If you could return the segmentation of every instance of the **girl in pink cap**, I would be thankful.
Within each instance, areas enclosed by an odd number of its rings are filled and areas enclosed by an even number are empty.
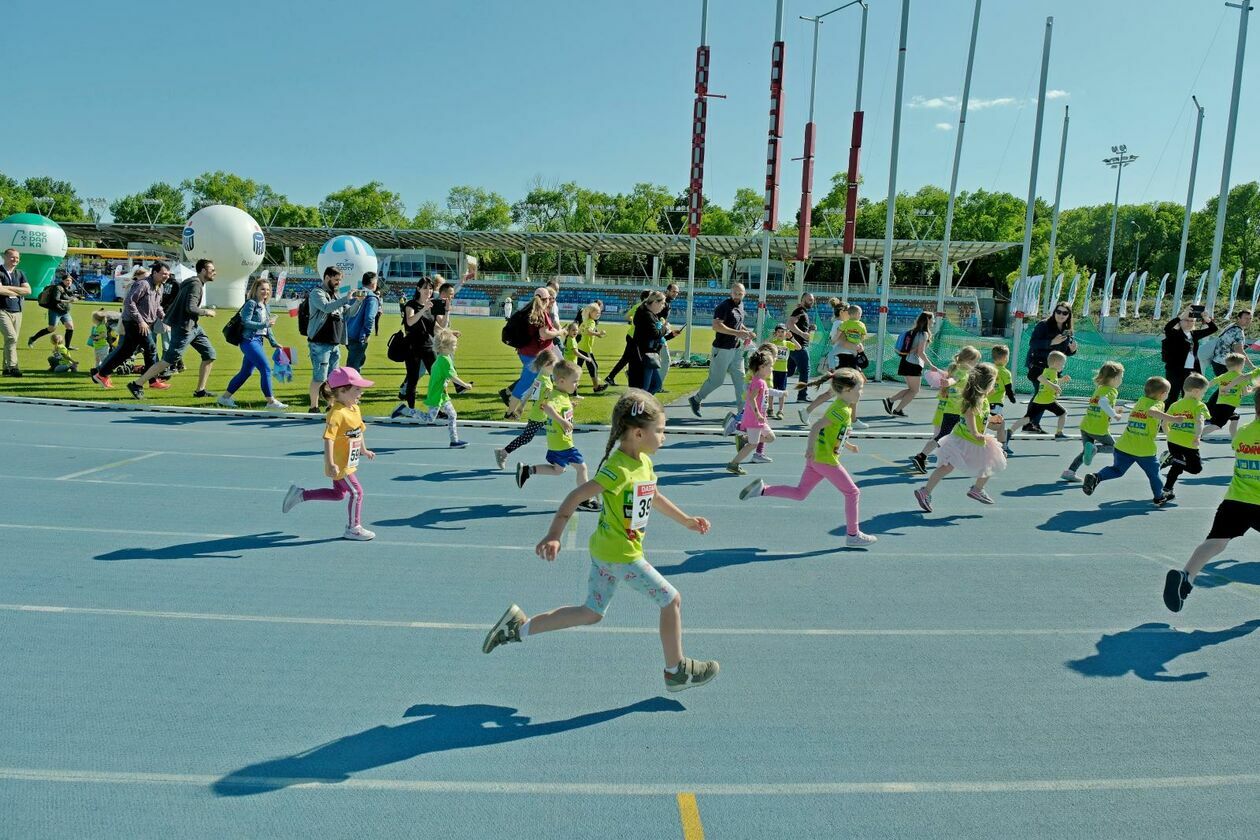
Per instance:
[[[306,489],[291,484],[282,506],[282,512],[287,513],[300,502],[311,500],[339,501],[349,496],[348,511],[349,521],[343,539],[364,541],[374,539],[375,533],[361,526],[363,490],[355,474],[361,456],[373,460],[376,454],[364,446],[365,427],[359,405],[361,394],[375,383],[366,379],[354,368],[340,367],[332,371],[321,387],[321,397],[329,405],[324,436],[324,472],[333,482],[332,488]]]

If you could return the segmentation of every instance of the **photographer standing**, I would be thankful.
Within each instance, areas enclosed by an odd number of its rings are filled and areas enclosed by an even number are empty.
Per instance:
[[[1062,300],[1055,306],[1051,315],[1036,325],[1031,335],[1026,363],[1027,375],[1032,385],[1032,392],[1034,396],[1040,388],[1040,378],[1047,366],[1047,357],[1051,351],[1058,351],[1069,357],[1076,354],[1078,346],[1073,337],[1071,304]]]
[[[1166,402],[1170,404],[1182,397],[1184,380],[1190,373],[1201,372],[1198,350],[1201,339],[1216,332],[1217,327],[1212,316],[1203,317],[1205,306],[1193,303],[1165,325],[1161,349],[1162,360],[1171,389]],[[1195,323],[1201,318],[1206,325],[1196,330]]]

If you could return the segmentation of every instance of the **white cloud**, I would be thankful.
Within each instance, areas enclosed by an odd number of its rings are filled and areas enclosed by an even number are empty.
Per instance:
[[[1051,100],[1069,97],[1071,93],[1060,89],[1052,89],[1047,91],[1046,96],[1048,100]]]
[[[961,106],[961,99],[957,96],[926,97],[918,95],[911,97],[909,107],[913,109],[958,111]],[[1031,99],[1026,103],[1018,97],[1003,96],[991,98],[973,97],[969,100],[969,111],[977,111],[996,108],[1006,108],[1023,104],[1035,104],[1037,100]],[[1070,96],[1069,92],[1059,89],[1048,90],[1046,96],[1048,100],[1060,99]]]
[[[952,124],[943,122],[939,122],[935,124],[935,128],[940,131],[948,131],[952,130]]]
[[[980,110],[998,107],[1006,107],[1018,104],[1018,99],[1011,97],[1000,97],[991,99],[975,98],[971,99],[969,103],[969,110]]]
[[[957,109],[960,105],[960,101],[958,97],[952,96],[927,98],[917,95],[912,97],[908,107],[914,108],[933,109],[941,109],[946,108]]]

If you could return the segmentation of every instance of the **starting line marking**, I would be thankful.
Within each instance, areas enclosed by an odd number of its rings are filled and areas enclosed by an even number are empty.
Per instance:
[[[683,811],[683,796],[751,796],[755,797],[840,796],[898,794],[968,794],[1121,791],[1200,788],[1260,785],[1260,774],[1227,774],[1190,776],[951,781],[903,781],[706,784],[685,785],[689,793],[677,793],[682,784],[670,783],[459,781],[355,778],[343,779],[260,777],[223,777],[207,774],[96,771],[9,767],[0,767],[0,780],[59,783],[116,784],[148,784],[204,787],[214,785],[248,789],[300,788],[304,790],[341,790],[396,791],[412,793],[455,794],[606,796],[669,796],[677,799],[685,832],[687,815]],[[704,835],[684,835],[687,840]],[[697,809],[695,826],[700,829]]]

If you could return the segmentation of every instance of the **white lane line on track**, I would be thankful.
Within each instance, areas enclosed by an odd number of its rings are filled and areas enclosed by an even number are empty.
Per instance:
[[[0,767],[0,780],[53,783],[160,785],[205,787],[215,785],[238,790],[290,788],[327,791],[354,790],[441,794],[608,796],[675,796],[681,787],[698,796],[818,796],[1035,793],[1086,792],[1213,788],[1260,785],[1260,773],[1181,776],[951,781],[899,781],[767,783],[669,783],[462,781],[356,778],[340,779],[257,777],[228,777],[205,774],[99,771],[9,767]]]
[[[758,628],[703,628],[687,627],[687,634],[723,636],[944,638],[961,637],[1042,637],[1097,636],[1122,632],[1157,635],[1184,632],[1188,630],[1218,631],[1226,628],[1203,628],[1193,627],[1140,629],[1126,628]],[[474,623],[235,614],[150,610],[139,610],[43,605],[0,604],[0,612],[75,615],[166,620],[226,622],[374,628],[486,632],[487,622]],[[583,632],[622,635],[658,635],[655,627],[617,627],[600,624],[579,629]]]
[[[150,451],[143,454],[123,459],[95,467],[56,477],[56,481],[68,481],[92,474],[159,456],[167,453],[159,451]]]

